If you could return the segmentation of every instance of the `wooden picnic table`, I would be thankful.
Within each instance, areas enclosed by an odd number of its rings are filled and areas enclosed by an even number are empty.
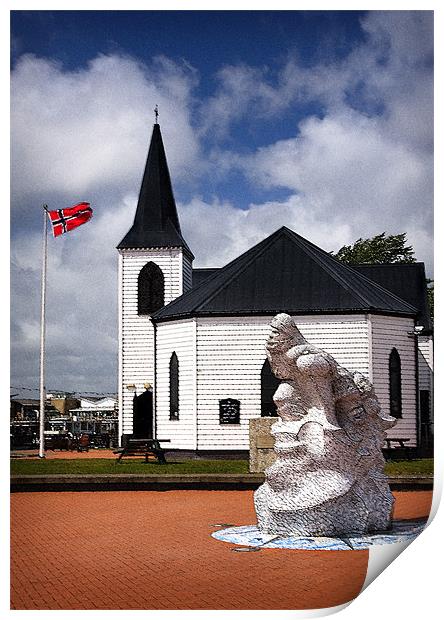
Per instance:
[[[404,444],[410,441],[410,438],[386,438],[385,441],[387,443],[387,447],[391,450],[391,444],[392,442],[397,443],[401,448],[405,448],[406,447]]]
[[[397,450],[398,448],[392,447],[392,443],[398,444],[399,448],[404,449],[404,453],[407,459],[407,460],[411,460],[411,452],[414,448],[404,445],[411,440],[408,438],[404,438],[386,438],[385,441],[390,455],[393,450]]]
[[[114,451],[115,454],[118,454],[117,462],[120,462],[124,456],[139,456],[144,455],[145,459],[146,464],[149,456],[154,456],[160,464],[166,464],[165,451],[160,445],[160,443],[170,442],[170,439],[158,439],[148,438],[150,439],[132,438],[134,439],[129,439],[127,445],[123,448]]]

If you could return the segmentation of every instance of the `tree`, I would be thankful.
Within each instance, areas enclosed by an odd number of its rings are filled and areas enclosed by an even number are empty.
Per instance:
[[[406,233],[386,236],[385,232],[368,239],[364,239],[360,238],[353,244],[349,246],[343,246],[336,254],[330,253],[342,262],[352,265],[359,264],[407,263],[412,263],[416,262],[412,246],[406,246]],[[427,278],[427,298],[432,324],[434,319],[434,281]]]
[[[380,234],[368,239],[359,238],[355,243],[349,246],[343,246],[336,254],[332,253],[339,261],[349,264],[372,264],[395,263],[411,263],[416,262],[413,250],[411,246],[406,246],[406,233],[402,233],[397,235],[388,235],[384,232]]]
[[[427,279],[427,296],[430,315],[431,321],[433,325],[434,322],[434,280],[430,279]]]

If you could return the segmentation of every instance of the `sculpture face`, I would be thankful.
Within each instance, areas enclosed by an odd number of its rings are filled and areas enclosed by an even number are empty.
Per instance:
[[[383,472],[384,461],[381,450],[385,435],[384,431],[395,423],[396,419],[383,414],[373,388],[368,380],[358,373],[353,374],[338,365],[331,355],[306,341],[289,315],[281,314],[272,319],[270,336],[267,341],[267,353],[273,373],[282,381],[274,397],[280,419],[271,428],[275,439],[276,461],[266,471],[266,481],[255,493],[255,505],[260,529],[269,534],[334,535],[366,532],[389,527],[393,499]]]

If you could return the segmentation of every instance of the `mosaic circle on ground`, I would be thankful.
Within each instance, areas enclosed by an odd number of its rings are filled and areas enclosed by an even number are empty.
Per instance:
[[[361,536],[350,535],[349,537],[317,537],[279,536],[262,534],[255,525],[231,527],[211,533],[215,539],[248,547],[269,549],[273,548],[319,550],[363,550],[375,545],[380,545],[411,541],[417,537],[423,530],[426,524],[426,518],[421,520],[395,521],[390,531]]]

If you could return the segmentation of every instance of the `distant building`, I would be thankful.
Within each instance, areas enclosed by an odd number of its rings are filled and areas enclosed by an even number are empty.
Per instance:
[[[14,398],[10,400],[10,421],[37,421],[39,414],[40,401],[36,399],[20,399]]]
[[[39,405],[39,400],[22,398],[12,398],[10,401],[10,444],[11,448],[22,447],[35,447],[38,433]]]
[[[79,399],[67,394],[47,394],[47,398],[50,402],[53,407],[63,416],[69,416],[69,410],[73,408],[78,407],[80,403]]]
[[[118,424],[117,401],[117,397],[81,397],[79,402],[80,406],[75,408],[70,409],[69,413],[71,421],[71,429],[74,435],[84,432],[95,434],[107,434],[117,439],[118,433]]]
[[[48,436],[53,434],[64,435],[71,434],[75,436],[86,433],[96,437],[92,439],[92,444],[106,447],[117,444],[118,428],[117,401],[116,397],[76,397],[60,393],[52,394],[48,394],[45,408],[45,432]],[[36,399],[19,399],[13,398],[10,407],[11,413],[10,418],[11,448],[33,447],[37,445],[39,433],[39,417],[40,401]]]
[[[36,399],[18,398],[12,398],[10,401],[10,433],[11,447],[35,447],[37,444],[37,438],[39,434],[40,401]],[[48,422],[52,417],[59,412],[47,401],[45,408],[45,427],[49,429]]]

